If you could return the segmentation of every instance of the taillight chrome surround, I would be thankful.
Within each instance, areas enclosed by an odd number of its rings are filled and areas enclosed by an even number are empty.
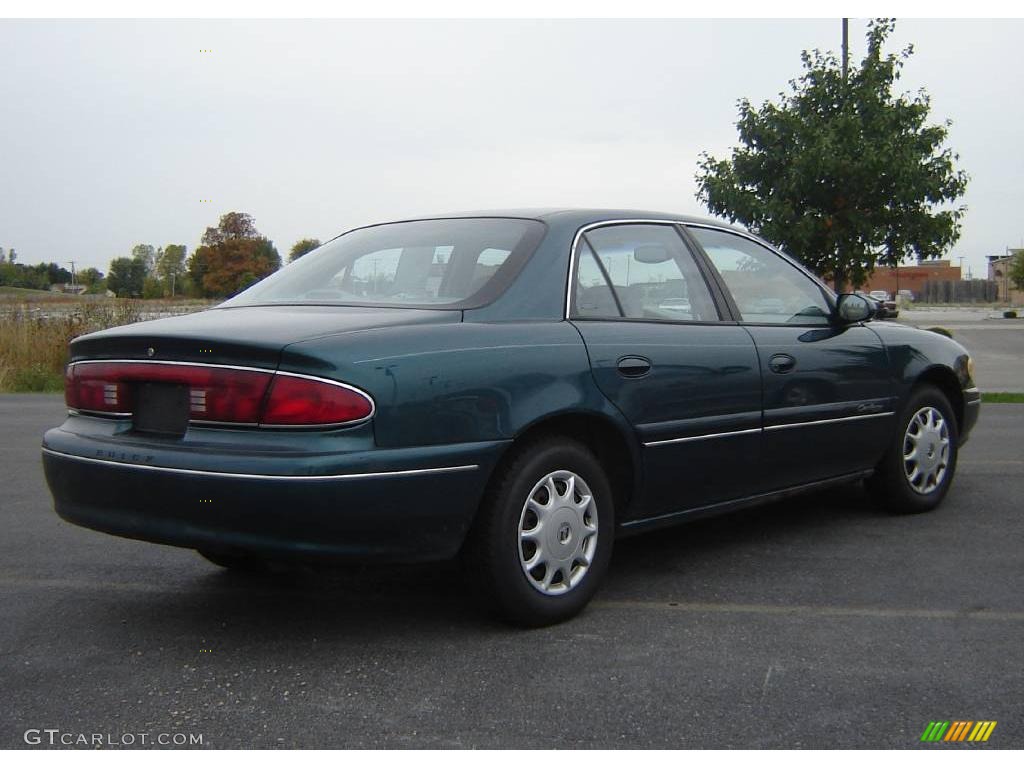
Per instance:
[[[245,366],[196,362],[126,359],[79,360],[69,363],[66,370],[66,381],[70,382],[79,366],[109,365],[135,367],[143,371],[154,366],[175,366],[194,369],[207,369],[213,371],[229,371],[256,374],[266,377],[258,407],[258,416],[264,416],[269,406],[274,385],[279,379],[302,380],[346,390],[364,400],[368,409],[367,413],[357,418],[343,420],[311,423],[265,423],[260,419],[248,421],[207,419],[196,418],[190,413],[189,423],[204,426],[244,427],[266,429],[317,430],[355,426],[371,420],[377,411],[375,401],[367,392],[350,384],[307,374]],[[68,413],[116,419],[125,419],[133,417],[133,412],[129,407],[122,410],[97,410],[76,406],[68,402]],[[103,399],[105,404],[118,405],[121,382],[115,383],[103,383]],[[207,390],[190,387],[190,411],[206,406]],[[159,377],[158,381],[177,383],[174,376]],[[129,377],[129,381],[148,381],[143,374],[137,377]],[[70,396],[66,385],[66,400]]]

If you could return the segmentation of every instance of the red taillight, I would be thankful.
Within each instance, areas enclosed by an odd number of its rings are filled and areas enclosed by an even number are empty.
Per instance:
[[[340,424],[362,420],[373,414],[373,404],[367,396],[345,385],[282,373],[208,365],[173,364],[150,362],[98,362],[85,361],[68,366],[65,391],[67,406],[78,410],[112,414],[132,414],[136,384],[147,382],[184,385],[189,388],[190,420],[197,421],[276,426],[312,426]]]
[[[373,413],[373,404],[365,395],[353,389],[341,385],[320,380],[284,375],[276,375],[272,383],[261,423],[272,426],[294,426],[338,424],[366,419]]]

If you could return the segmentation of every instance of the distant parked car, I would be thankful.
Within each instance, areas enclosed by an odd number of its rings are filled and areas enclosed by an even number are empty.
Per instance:
[[[748,232],[705,220],[633,211],[528,211],[404,221],[360,228],[334,239],[212,310],[105,330],[74,339],[66,379],[67,419],[43,436],[43,463],[58,515],[73,523],[126,537],[192,548],[217,565],[243,571],[273,560],[431,561],[461,557],[468,576],[458,584],[480,591],[493,607],[514,622],[538,626],[571,617],[588,603],[603,579],[617,537],[859,480],[892,512],[923,512],[939,505],[954,479],[958,450],[976,422],[981,404],[969,355],[954,339],[897,324],[867,324],[874,306],[856,294],[835,295],[806,269]]]
[[[891,299],[889,293],[883,290],[874,290],[867,295],[877,303],[876,317],[880,319],[893,319],[897,318],[899,314],[899,310],[895,301]]]
[[[661,300],[657,308],[662,311],[688,315],[692,314],[692,308],[687,298],[667,298]]]

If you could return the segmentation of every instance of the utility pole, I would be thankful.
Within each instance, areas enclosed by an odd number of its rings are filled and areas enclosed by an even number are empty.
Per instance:
[[[836,263],[832,276],[835,289],[837,293],[845,292],[846,276],[844,260],[846,247],[841,244],[837,248],[835,253]],[[842,22],[842,47],[841,62],[843,86],[843,93],[842,98],[844,103],[841,107],[845,108],[848,74],[848,18],[843,17]]]
[[[842,75],[844,82],[847,80],[848,74],[849,48],[848,43],[848,18],[842,18]]]
[[[72,259],[69,263],[71,267],[72,280],[71,284],[73,288],[76,284],[76,278],[75,263]]]

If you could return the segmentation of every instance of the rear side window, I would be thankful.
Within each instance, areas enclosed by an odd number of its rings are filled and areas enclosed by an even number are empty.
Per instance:
[[[576,296],[576,316],[587,318],[617,318],[622,316],[622,312],[610,287],[606,276],[588,244],[584,241],[580,246],[578,261]]]
[[[577,258],[575,315],[582,318],[620,317],[668,321],[716,321],[720,318],[706,283],[692,256],[672,225],[638,225],[601,226],[582,235]]]

